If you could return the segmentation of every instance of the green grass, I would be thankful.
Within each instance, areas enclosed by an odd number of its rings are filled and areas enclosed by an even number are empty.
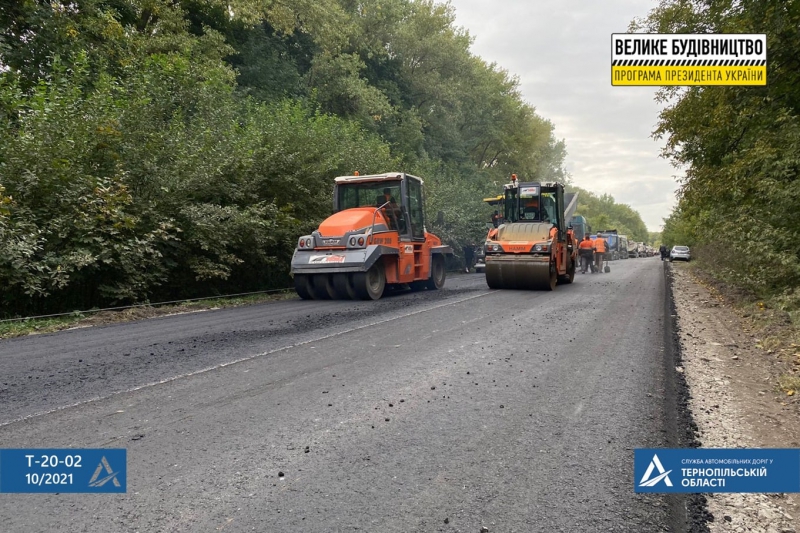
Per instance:
[[[783,392],[788,392],[793,391],[793,394],[800,389],[800,377],[793,375],[785,374],[780,376],[778,380],[778,384]]]
[[[74,314],[69,316],[37,319],[31,319],[9,322],[4,322],[0,323],[0,339],[27,335],[35,333],[42,333],[62,330],[71,327],[85,319],[87,315],[79,314]]]
[[[288,290],[281,292],[233,297],[225,297],[196,301],[187,301],[167,305],[143,306],[116,311],[83,312],[76,312],[66,316],[36,319],[29,319],[6,322],[0,322],[0,339],[45,333],[50,333],[76,327],[82,327],[138,320],[173,314],[242,306],[272,301],[286,300],[297,297],[293,291]]]

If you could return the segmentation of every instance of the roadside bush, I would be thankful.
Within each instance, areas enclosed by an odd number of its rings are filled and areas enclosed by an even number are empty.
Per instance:
[[[101,75],[86,93],[88,69],[78,60],[70,71],[55,64],[52,75],[27,92],[6,78],[0,88],[0,108],[4,109],[0,138],[0,184],[5,189],[0,200],[0,283],[3,287],[0,305],[5,312],[30,313],[238,290],[269,288],[288,284],[288,265],[297,235],[315,227],[331,210],[332,177],[355,170],[376,171],[393,166],[388,146],[350,122],[316,112],[301,103],[257,104],[237,96],[223,71],[201,70],[181,56],[154,56],[138,66],[125,82]]]

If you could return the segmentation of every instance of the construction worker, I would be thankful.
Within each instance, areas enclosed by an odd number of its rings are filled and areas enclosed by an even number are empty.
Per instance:
[[[387,221],[395,227],[392,229],[400,229],[399,224],[401,211],[395,199],[391,194],[391,189],[387,187],[383,189],[383,196],[378,196],[376,201],[377,207],[383,206],[383,211],[386,215]]]
[[[383,194],[380,196],[378,196],[376,202],[378,206],[388,203],[395,206],[397,205],[396,199],[391,195],[391,188],[383,188]]]
[[[589,234],[587,233],[579,245],[579,253],[581,261],[581,272],[585,274],[589,270],[594,259],[594,252],[595,244],[591,239]]]
[[[491,217],[491,221],[493,225],[493,227],[497,228],[499,226],[501,218],[498,210],[495,210]]]
[[[534,198],[526,202],[526,203],[520,214],[520,219],[529,220],[537,220],[539,217],[539,208],[538,199]]]
[[[660,248],[659,249],[662,262],[665,258],[669,257],[668,256],[668,249],[665,244],[661,244]]]
[[[462,247],[463,252],[465,261],[465,272],[469,274],[474,258],[474,245],[469,243]]]
[[[606,240],[601,236],[599,234],[594,242],[595,260],[595,264],[596,272],[600,273],[602,271],[605,254],[608,250],[608,246]]]

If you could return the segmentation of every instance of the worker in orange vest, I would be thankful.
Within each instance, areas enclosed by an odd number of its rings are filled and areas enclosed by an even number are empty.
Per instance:
[[[581,261],[581,272],[585,274],[589,270],[594,258],[593,259],[594,251],[594,243],[591,239],[589,234],[587,233],[579,245],[579,253]]]
[[[527,201],[520,214],[520,219],[529,220],[539,220],[539,204],[537,198],[532,198]]]
[[[601,236],[599,234],[594,242],[595,258],[595,268],[598,273],[602,271],[604,256],[608,249],[605,239]]]

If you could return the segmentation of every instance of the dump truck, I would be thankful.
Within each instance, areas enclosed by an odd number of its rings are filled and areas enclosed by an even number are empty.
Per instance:
[[[617,259],[629,259],[628,248],[628,239],[626,235],[619,235],[619,240],[617,254]]]
[[[583,240],[584,236],[592,233],[591,228],[587,220],[584,216],[580,215],[576,215],[571,217],[570,222],[570,226],[572,227],[575,238],[579,241]]]
[[[387,286],[407,287],[414,290],[424,289],[435,290],[443,288],[446,277],[445,259],[453,254],[452,248],[442,244],[440,238],[426,231],[423,207],[423,182],[421,178],[400,172],[382,174],[341,176],[334,179],[333,202],[333,214],[321,223],[318,229],[298,239],[291,264],[291,272],[297,294],[304,299],[353,299],[376,300],[382,297]]]
[[[621,240],[617,230],[615,229],[611,229],[609,230],[604,230],[598,231],[596,235],[591,236],[592,240],[595,240],[597,236],[602,236],[606,241],[608,249],[606,253],[606,259],[614,261],[620,259],[620,246]],[[627,245],[625,248],[625,255],[627,255]]]
[[[564,185],[556,182],[520,182],[513,174],[511,183],[504,185],[504,192],[502,196],[503,222],[498,228],[490,230],[485,245],[485,271],[487,286],[497,289],[528,289],[553,290],[558,283],[571,283],[574,278],[577,259],[577,243],[571,229],[567,224],[577,205],[577,193],[564,194]]]

